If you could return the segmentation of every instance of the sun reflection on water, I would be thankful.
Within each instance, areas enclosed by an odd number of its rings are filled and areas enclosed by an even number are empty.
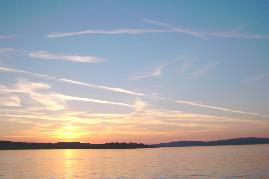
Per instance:
[[[64,152],[64,178],[69,179],[74,178],[75,173],[74,160],[73,161],[75,154],[74,150],[70,149],[65,149]]]

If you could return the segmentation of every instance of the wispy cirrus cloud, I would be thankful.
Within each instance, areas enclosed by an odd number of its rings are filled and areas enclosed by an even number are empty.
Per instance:
[[[47,109],[50,110],[58,110],[65,109],[66,103],[68,101],[75,101],[86,102],[97,103],[101,104],[114,105],[128,107],[132,108],[134,106],[133,105],[125,103],[117,102],[110,101],[97,99],[81,97],[67,95],[60,93],[52,91],[51,87],[48,83],[35,82],[23,79],[18,80],[15,85],[7,86],[1,86],[1,89],[0,87],[1,92],[12,93],[19,93],[17,94],[23,93],[28,94],[31,98],[33,100],[37,102]],[[12,97],[13,101],[15,100],[14,96],[13,98]]]
[[[4,40],[13,39],[17,37],[14,35],[6,35],[0,34],[0,40]]]
[[[2,66],[0,66],[0,72],[11,73],[15,73],[29,75],[31,76],[43,78],[48,79],[52,79],[50,80],[56,79],[55,77],[48,75],[44,74],[40,74],[27,71],[23,70],[16,69],[14,68],[10,68]]]
[[[208,71],[212,69],[216,66],[222,62],[220,61],[213,61],[215,62],[211,62],[207,64],[200,66],[196,69],[192,71],[191,72],[188,76],[189,79],[194,79],[206,74],[207,72],[208,74]]]
[[[265,35],[257,34],[246,32],[231,31],[219,32],[211,32],[195,31],[183,28],[166,23],[154,20],[146,19],[141,19],[145,22],[156,25],[173,30],[176,32],[183,33],[194,36],[202,38],[207,39],[210,37],[229,38],[237,38],[248,39],[252,39],[261,40],[259,39],[269,40],[269,35]]]
[[[50,53],[47,51],[38,51],[34,52],[31,52],[27,55],[29,55],[29,57],[42,59],[49,60],[58,60],[67,61],[83,63],[97,63],[105,61],[105,59],[99,57],[93,56],[88,56],[72,55],[60,54]]]
[[[13,56],[13,54],[16,50],[17,49],[9,48],[0,48],[0,59],[4,59],[9,58],[12,54]]]
[[[51,53],[47,51],[37,51],[31,52],[18,49],[10,48],[0,48],[0,55],[13,54],[18,54],[32,58],[42,59],[47,60],[55,60],[66,61],[82,63],[98,63],[106,61],[104,58],[95,56],[86,56],[70,54],[55,53]]]
[[[67,32],[59,33],[61,32],[52,33],[47,35],[46,38],[52,38],[67,37],[72,36],[89,35],[95,35],[108,34],[112,35],[127,34],[133,34],[133,35],[137,34],[154,33],[161,33],[174,32],[174,30],[166,29],[130,29],[127,28],[123,29],[113,29],[109,30],[99,29],[90,29],[81,31],[71,32]]]
[[[55,98],[51,95],[55,93],[48,90],[51,88],[50,85],[44,83],[28,81],[29,80],[20,79],[14,84],[6,86],[2,85],[0,89],[1,89],[1,92],[7,92],[5,93],[15,94],[19,95],[24,94],[28,95],[30,97],[31,101],[36,103],[34,106],[36,107],[40,105],[41,106],[45,109],[54,111],[55,110],[60,110],[65,108],[65,100]]]
[[[189,29],[176,26],[163,22],[162,22],[155,20],[146,19],[142,19],[144,22],[156,25],[157,25],[163,28],[159,29],[157,29],[151,28],[150,29],[144,28],[131,28],[109,29],[89,29],[80,31],[68,32],[59,32],[51,33],[46,36],[46,38],[53,38],[68,37],[72,36],[89,35],[100,35],[104,34],[111,35],[128,34],[133,35],[137,34],[156,33],[179,33],[187,35],[204,39],[209,39],[210,37],[227,38],[234,38],[251,39],[262,40],[260,39],[269,40],[269,35],[264,35],[246,32],[239,31],[235,31],[213,32],[207,32],[192,30]]]
[[[28,71],[11,68],[0,66],[0,70],[1,72],[12,73],[17,73],[34,76],[37,77],[52,80],[59,81],[71,84],[74,84],[82,86],[86,86],[92,88],[100,89],[109,91],[114,92],[131,95],[140,96],[146,96],[142,93],[137,93],[137,92],[121,88],[112,87],[108,86],[99,85],[87,83],[82,82],[69,79],[59,78],[45,74],[41,74],[30,72]]]
[[[96,99],[89,98],[79,97],[66,95],[60,94],[55,94],[57,95],[52,95],[54,96],[61,99],[72,101],[90,102],[95,103],[104,104],[115,105],[129,107],[133,108],[133,105],[131,104],[116,102],[104,100]]]
[[[15,51],[15,49],[11,48],[0,48],[0,56],[2,54],[11,53]]]
[[[166,68],[167,68],[171,65],[177,62],[181,62],[177,64],[176,64],[178,69],[180,69],[178,71],[182,72],[187,79],[194,79],[204,75],[207,73],[216,66],[222,62],[220,60],[216,61],[207,62],[206,64],[200,64],[196,63],[190,58],[185,57],[183,58],[177,58],[166,62],[157,67],[150,72],[139,73],[134,75],[129,79],[132,80],[137,80],[161,76]]]
[[[44,138],[59,136],[64,139],[66,131],[77,137],[81,137],[85,135],[84,139],[89,140],[89,136],[92,137],[91,142],[96,136],[100,137],[100,130],[102,130],[103,139],[110,140],[107,136],[117,135],[119,132],[126,137],[122,140],[128,140],[133,136],[138,136],[140,141],[142,136],[151,136],[160,139],[159,137],[165,135],[171,136],[171,133],[175,135],[191,135],[196,136],[198,132],[202,132],[226,131],[234,126],[243,125],[248,125],[251,129],[260,130],[265,125],[265,121],[243,119],[237,118],[194,113],[168,109],[160,108],[149,102],[143,100],[138,97],[132,105],[124,103],[120,104],[109,101],[98,100],[89,98],[83,98],[75,96],[71,96],[52,91],[51,86],[46,83],[35,82],[27,80],[20,80],[14,85],[10,85],[8,89],[15,91],[21,91],[29,96],[34,100],[42,104],[45,107],[34,110],[21,108],[17,110],[8,110],[4,108],[0,108],[0,117],[6,121],[14,122],[13,125],[23,123],[31,124],[32,128],[28,127],[29,133],[23,133],[16,131],[13,136],[14,139],[25,135],[33,141],[32,135],[43,135]],[[94,102],[109,105],[117,105],[129,107],[134,110],[126,113],[97,113],[86,111],[75,111],[65,106],[67,101]],[[5,128],[2,124],[0,132],[2,136],[6,136],[11,132],[3,132]],[[60,108],[56,111],[46,111],[55,109],[55,102]],[[39,136],[39,141],[43,137]],[[236,127],[234,130],[239,131]],[[246,130],[243,128],[241,131]],[[44,108],[48,109],[44,111]]]
[[[70,84],[74,84],[78,85],[85,86],[93,88],[101,89],[115,92],[127,94],[131,95],[144,96],[146,95],[142,93],[139,93],[132,91],[121,88],[110,87],[106,86],[91,84],[78,81],[68,79],[60,78],[61,79],[57,79],[63,82],[70,83]]]
[[[151,97],[142,93],[138,93],[120,88],[116,88],[104,86],[101,86],[93,84],[84,83],[77,81],[65,79],[58,78],[51,76],[43,74],[39,74],[21,70],[3,67],[0,66],[0,71],[4,72],[13,73],[19,73],[33,76],[47,79],[65,82],[67,83],[80,85],[100,89],[126,94],[138,96],[140,96]],[[268,116],[262,114],[250,112],[221,107],[217,106],[209,105],[202,104],[190,101],[176,100],[178,101],[170,100],[160,97],[153,97],[157,99],[168,101],[174,103],[179,103],[187,105],[190,105],[198,107],[213,109],[218,110],[235,113],[249,115],[254,115],[260,117],[268,118]],[[54,96],[58,96],[59,101],[60,100],[71,100],[86,101],[91,102],[112,104],[115,103],[115,105],[125,106],[130,107],[136,108],[136,106],[129,104],[122,103],[117,104],[117,102],[104,101],[100,101],[97,99],[90,99],[78,97],[74,97],[65,95],[65,96],[60,95],[56,94],[58,95],[51,95]],[[3,91],[9,92],[20,93],[24,91],[17,89],[7,89]],[[62,109],[62,105],[52,104],[52,107],[53,105],[55,109]],[[37,100],[40,97],[36,97]]]
[[[17,107],[21,106],[21,102],[20,98],[16,95],[5,94],[1,94],[0,101],[0,106],[16,107]],[[0,89],[1,91],[1,86]]]
[[[205,32],[204,34],[208,36],[214,37],[227,38],[238,38],[247,39],[264,40],[269,40],[269,35],[265,35],[257,34],[246,32],[237,32],[231,31],[229,32]]]
[[[4,109],[0,109],[0,117],[8,121],[19,123],[26,123],[34,126],[29,133],[24,133],[24,135],[31,138],[34,134],[38,135],[42,134],[46,137],[50,136],[54,137],[64,133],[67,131],[75,134],[80,137],[85,134],[85,139],[89,140],[89,136],[92,137],[91,141],[98,136],[103,135],[103,139],[110,140],[106,136],[112,136],[112,140],[119,132],[126,137],[121,140],[128,141],[133,136],[137,136],[140,141],[142,136],[151,136],[160,139],[159,137],[165,135],[171,136],[171,133],[175,135],[197,135],[197,132],[208,131],[212,132],[215,130],[225,131],[234,126],[243,125],[247,125],[259,131],[265,123],[262,121],[249,120],[227,117],[210,115],[189,113],[180,111],[158,108],[151,105],[144,105],[145,102],[138,99],[135,103],[136,107],[134,111],[126,113],[93,113],[86,111],[62,111],[62,113],[48,113],[34,114],[30,111],[25,110],[21,111],[17,110],[12,113],[9,112]],[[15,133],[13,138],[21,137],[22,133]],[[0,126],[2,136],[5,136],[3,130],[4,126]],[[60,135],[61,138],[65,137],[64,135]],[[100,129],[105,132],[100,133]],[[239,129],[243,131],[245,129]]]
[[[213,109],[222,111],[236,113],[241,114],[252,115],[265,118],[269,118],[269,116],[260,114],[259,113],[247,112],[245,111],[232,109],[218,106],[207,105],[191,101],[180,100],[176,100],[178,101],[174,101],[177,103],[189,105],[194,106],[205,108]]]
[[[188,29],[183,28],[174,26],[166,23],[154,20],[146,19],[141,19],[145,22],[156,25],[166,28],[174,32],[181,33],[197,37],[205,39],[209,38],[204,34],[200,32],[196,31],[195,31]]]
[[[266,77],[266,73],[259,73],[261,74],[257,74],[246,79],[245,80],[244,82],[249,84],[263,79]]]
[[[142,93],[138,93],[120,88],[116,88],[104,86],[94,85],[96,84],[90,84],[72,80],[66,79],[57,78],[55,77],[43,74],[39,74],[21,70],[11,68],[3,67],[0,66],[0,71],[4,72],[13,73],[20,73],[33,76],[47,79],[60,81],[72,84],[82,85],[83,86],[87,86],[93,88],[101,89],[120,93],[133,95],[138,96],[146,96],[146,95]],[[181,100],[175,101],[166,99],[161,97],[156,97],[159,99],[164,100],[171,102],[182,103],[180,104],[190,105],[198,107],[207,108],[218,110],[235,113],[242,114],[259,116],[260,117],[268,117],[268,116],[261,114],[250,112],[249,112],[227,108],[216,106],[210,105],[206,105],[190,101],[185,101]],[[81,98],[71,97],[65,97],[68,99],[86,101],[88,100],[90,103],[90,100]],[[13,92],[19,92],[21,91],[15,90],[13,88]],[[129,106],[129,104],[125,105],[124,103],[122,106]]]
[[[136,80],[148,78],[161,76],[166,67],[180,60],[178,59],[180,58],[176,58],[176,59],[171,60],[164,63],[159,66],[152,71],[153,72],[148,72],[137,74],[131,77],[130,80]]]

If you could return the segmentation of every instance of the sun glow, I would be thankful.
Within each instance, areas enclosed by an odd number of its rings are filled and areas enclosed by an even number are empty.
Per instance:
[[[76,140],[82,137],[84,133],[85,132],[81,131],[79,127],[75,126],[72,125],[72,124],[68,124],[58,130],[56,133],[57,138],[62,141],[69,142],[75,141]]]

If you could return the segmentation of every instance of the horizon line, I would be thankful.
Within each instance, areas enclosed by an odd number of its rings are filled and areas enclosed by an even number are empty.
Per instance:
[[[20,143],[37,144],[51,144],[68,143],[72,143],[89,144],[97,145],[106,144],[111,144],[116,143],[121,144],[125,143],[126,144],[137,144],[152,145],[165,143],[178,142],[207,142],[222,141],[236,139],[252,139],[250,138],[257,139],[269,139],[269,135],[268,137],[261,137],[251,136],[247,136],[245,137],[235,137],[222,139],[206,140],[176,140],[164,142],[155,143],[150,144],[141,142],[136,142],[128,141],[130,142],[122,141],[114,141],[102,143],[92,143],[88,142],[74,141],[66,141],[48,142],[32,142],[20,141],[2,140],[0,138],[0,143],[3,142],[9,142]]]

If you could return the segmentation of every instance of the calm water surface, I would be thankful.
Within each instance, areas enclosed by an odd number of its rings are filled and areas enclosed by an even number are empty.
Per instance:
[[[255,178],[269,179],[269,145],[248,145],[246,146],[227,146],[205,147],[164,148],[147,149],[103,150],[102,149],[96,150],[92,149],[80,150],[13,150],[0,151],[0,178],[22,179],[31,179],[42,178],[46,179],[53,178],[57,179],[62,178],[71,179],[75,178],[106,179],[111,179],[115,178],[124,179],[134,178],[141,179],[158,179],[191,178]]]

